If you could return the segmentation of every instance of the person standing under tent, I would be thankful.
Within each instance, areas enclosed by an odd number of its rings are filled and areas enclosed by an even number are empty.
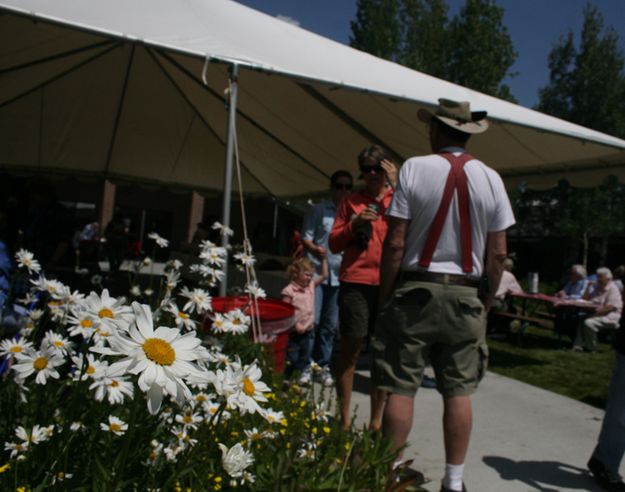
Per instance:
[[[351,173],[345,170],[338,170],[331,175],[330,182],[330,200],[324,200],[310,209],[304,218],[302,234],[302,242],[308,257],[315,266],[317,274],[320,274],[321,263],[326,257],[329,265],[329,275],[326,281],[319,285],[315,293],[315,338],[313,352],[313,359],[320,369],[316,376],[326,386],[332,386],[334,382],[330,370],[330,364],[338,322],[338,305],[339,277],[342,255],[328,252],[328,239],[334,223],[338,205],[343,198],[348,195],[353,185],[353,181]]]
[[[430,360],[436,376],[437,388],[443,398],[446,466],[441,492],[466,490],[462,478],[472,425],[471,394],[475,392],[486,368],[488,352],[485,340],[486,316],[500,281],[507,252],[506,230],[516,222],[500,175],[464,150],[469,137],[487,130],[486,112],[471,112],[469,103],[440,99],[435,114],[424,110],[419,111],[420,119],[429,123],[430,144],[434,154],[408,159],[401,168],[396,192],[388,212],[389,226],[381,267],[380,304],[382,308],[372,343],[372,384],[388,395],[383,414],[383,434],[392,439],[394,449],[401,450],[406,443],[412,424],[415,394],[421,382],[426,361]],[[487,296],[479,297],[480,279],[485,272],[491,285]]]
[[[376,144],[361,151],[358,157],[358,165],[365,183],[365,189],[355,191],[341,201],[329,239],[330,251],[335,254],[344,253],[340,269],[339,314],[340,343],[336,367],[336,385],[340,408],[341,425],[345,428],[351,427],[350,405],[354,375],[358,359],[363,343],[372,332],[376,317],[382,247],[388,226],[385,213],[391,201],[397,177],[397,170],[386,150]],[[379,407],[377,392],[372,391],[370,428],[377,430],[381,424],[381,415],[374,410]]]

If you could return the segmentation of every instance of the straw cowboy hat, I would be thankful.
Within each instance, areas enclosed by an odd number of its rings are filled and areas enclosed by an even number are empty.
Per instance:
[[[470,112],[470,103],[466,101],[455,101],[443,98],[440,98],[438,107],[434,113],[424,109],[419,109],[417,114],[419,119],[424,122],[429,123],[433,117],[453,128],[462,132],[472,134],[478,134],[486,131],[489,125],[486,119],[487,111]]]

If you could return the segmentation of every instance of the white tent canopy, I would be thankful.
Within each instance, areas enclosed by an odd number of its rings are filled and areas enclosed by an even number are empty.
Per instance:
[[[243,189],[249,193],[268,193],[280,197],[309,195],[327,189],[327,177],[338,168],[355,169],[355,156],[367,143],[376,142],[388,147],[398,160],[429,151],[425,127],[416,119],[417,108],[433,106],[439,97],[470,101],[474,110],[488,110],[492,129],[470,142],[470,151],[498,170],[510,185],[523,180],[531,186],[548,186],[565,176],[574,184],[593,185],[609,173],[625,178],[625,141],[425,75],[366,54],[228,0],[0,0],[0,168],[73,173],[180,186],[201,190],[223,188],[227,115],[224,105],[230,63],[240,66],[237,125],[241,162],[244,167]]]

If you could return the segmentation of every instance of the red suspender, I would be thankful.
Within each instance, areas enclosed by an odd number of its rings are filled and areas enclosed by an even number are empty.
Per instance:
[[[444,225],[455,189],[457,189],[460,224],[460,234],[461,240],[463,272],[471,273],[473,267],[472,254],[471,219],[470,219],[468,186],[464,166],[467,162],[473,159],[471,155],[464,153],[457,157],[450,153],[438,154],[450,162],[451,168],[448,175],[440,205],[432,223],[422,254],[419,261],[419,266],[427,268],[430,264]]]

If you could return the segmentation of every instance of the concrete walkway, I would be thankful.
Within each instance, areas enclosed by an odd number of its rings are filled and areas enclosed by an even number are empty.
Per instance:
[[[586,470],[586,463],[594,447],[600,428],[603,411],[571,399],[489,372],[473,398],[474,424],[471,444],[465,470],[465,482],[470,492],[585,491],[600,491]],[[415,401],[415,420],[409,440],[410,446],[403,457],[414,460],[412,468],[422,472],[431,481],[424,487],[429,491],[438,492],[444,469],[444,453],[442,431],[442,399],[435,389],[420,388]],[[356,377],[353,404],[358,406],[357,421],[358,426],[367,423],[369,418],[368,371],[359,369]]]

